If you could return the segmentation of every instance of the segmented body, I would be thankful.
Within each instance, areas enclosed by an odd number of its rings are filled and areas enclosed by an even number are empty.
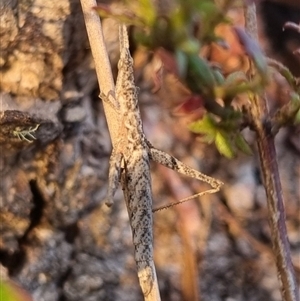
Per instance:
[[[130,54],[126,28],[123,26],[120,31],[120,47],[121,51],[118,66],[119,71],[116,86],[116,97],[119,102],[121,116],[123,117],[124,127],[124,134],[121,139],[124,139],[120,146],[122,152],[124,157],[124,177],[128,190],[126,199],[133,238],[133,242],[135,250],[135,259],[137,266],[141,286],[148,290],[152,285],[154,275],[151,267],[154,267],[153,260],[152,209],[152,198],[149,149],[142,127],[142,123],[138,103],[138,89],[135,85],[134,80],[133,60]]]
[[[118,183],[121,177],[127,188],[125,191],[130,223],[132,228],[133,242],[135,250],[135,259],[137,266],[139,279],[141,287],[145,296],[150,293],[151,288],[156,278],[153,260],[152,207],[152,199],[149,149],[149,145],[144,135],[142,127],[142,123],[138,106],[138,89],[134,84],[133,60],[130,54],[126,26],[120,27],[120,59],[118,65],[118,74],[116,86],[115,98],[117,102],[115,105],[120,113],[121,120],[120,125],[119,138],[110,160],[109,189],[106,202],[112,204],[113,195],[118,186]]]
[[[210,189],[196,194],[180,201],[158,209],[163,209],[186,201],[205,194],[209,194],[217,192],[223,184],[221,181],[217,180],[189,167],[174,157],[160,150],[154,148],[146,138],[143,131],[142,122],[138,105],[138,89],[134,83],[133,60],[129,51],[129,46],[126,26],[120,26],[120,59],[118,65],[118,74],[116,86],[115,95],[109,94],[110,98],[102,94],[101,98],[113,105],[120,114],[119,129],[118,139],[114,147],[110,158],[109,179],[109,185],[106,200],[107,205],[113,205],[113,197],[119,185],[120,179],[124,190],[125,198],[132,230],[135,253],[135,260],[137,265],[139,281],[144,295],[149,300],[160,300],[159,292],[153,259],[152,208],[152,196],[150,166],[150,160],[154,161],[182,174],[205,182],[213,187]]]

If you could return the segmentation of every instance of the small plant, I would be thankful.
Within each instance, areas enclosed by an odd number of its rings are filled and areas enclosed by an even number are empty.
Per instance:
[[[209,143],[214,143],[220,153],[228,158],[233,158],[239,150],[247,154],[252,154],[251,149],[241,132],[244,127],[251,126],[250,119],[238,98],[242,95],[248,95],[249,100],[254,95],[261,95],[270,82],[274,68],[285,77],[291,88],[290,101],[282,110],[277,112],[272,127],[277,129],[284,124],[293,122],[300,107],[299,94],[299,80],[295,79],[286,67],[278,68],[275,63],[271,64],[262,51],[259,45],[243,28],[232,26],[232,29],[249,60],[249,64],[253,64],[256,71],[249,76],[246,70],[236,70],[227,74],[213,62],[200,55],[204,47],[209,47],[213,42],[224,46],[227,42],[215,34],[216,27],[223,24],[230,25],[231,21],[226,16],[226,12],[231,8],[241,5],[241,1],[230,0],[218,1],[206,0],[202,1],[192,0],[187,1],[177,0],[164,12],[149,0],[127,2],[123,9],[116,11],[113,7],[101,5],[95,8],[101,16],[109,16],[126,23],[134,26],[133,33],[137,42],[149,48],[160,56],[167,71],[173,73],[184,83],[191,93],[190,99],[185,99],[187,108],[190,101],[200,100],[198,106],[205,108],[206,112],[202,118],[190,124],[189,129],[202,137],[201,139]],[[289,27],[293,26],[289,23]]]
[[[248,127],[255,132],[257,139],[257,147],[261,166],[263,183],[266,191],[273,247],[276,257],[276,263],[282,288],[282,298],[286,301],[299,299],[297,287],[291,259],[289,243],[287,237],[283,199],[276,157],[274,138],[280,127],[299,122],[300,102],[300,80],[294,76],[286,67],[276,61],[268,59],[261,50],[257,40],[257,32],[256,9],[254,1],[243,1],[225,0],[221,1],[203,0],[180,0],[174,1],[168,9],[163,11],[150,0],[131,1],[123,11],[116,12],[109,6],[99,6],[95,8],[103,17],[110,16],[135,27],[133,31],[137,42],[147,47],[153,51],[163,53],[161,57],[167,71],[174,73],[178,78],[191,92],[191,101],[199,100],[199,108],[203,107],[206,111],[200,119],[189,125],[190,130],[201,135],[204,141],[215,144],[220,153],[229,158],[234,157],[238,149],[250,155],[251,149],[241,133],[242,128]],[[215,34],[215,28],[221,24],[230,24],[230,20],[226,16],[226,11],[236,5],[244,7],[245,29],[237,26],[232,28],[246,56],[247,68],[233,71],[228,74],[202,54],[203,49],[213,43],[227,44]],[[289,95],[287,103],[272,114],[268,109],[265,91],[271,81],[273,72],[281,73],[289,86]],[[287,23],[284,28],[291,28],[300,32],[298,24]],[[239,102],[240,95],[247,100],[243,103]],[[295,55],[299,55],[299,50],[295,50]]]
[[[13,130],[12,134],[20,140],[23,141],[27,141],[28,143],[32,143],[37,138],[32,134],[38,129],[40,124],[38,124],[34,127],[29,127],[28,129],[20,128],[22,127],[17,127]]]

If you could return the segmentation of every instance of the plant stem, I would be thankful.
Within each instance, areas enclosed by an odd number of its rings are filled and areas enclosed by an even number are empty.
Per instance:
[[[257,136],[257,143],[261,166],[262,175],[267,198],[269,214],[269,219],[272,236],[273,249],[275,256],[278,273],[278,277],[281,284],[281,293],[284,301],[299,301],[299,295],[291,258],[290,249],[285,221],[285,211],[281,184],[276,156],[276,151],[274,141],[274,137],[271,131],[271,125],[266,97],[261,97],[256,94],[252,98],[248,111],[252,124]],[[257,40],[257,31],[256,12],[255,3],[245,6],[245,13],[246,29],[253,39]],[[254,65],[250,61],[250,78],[256,71]]]
[[[93,7],[97,6],[96,0],[81,0],[81,3],[83,12],[90,45],[95,64],[95,67],[99,84],[102,92],[107,96],[111,91],[115,91],[115,87],[112,74],[111,67],[106,49],[102,32],[102,28],[100,19]],[[118,141],[119,133],[119,122],[120,118],[119,114],[110,103],[103,101],[104,110],[113,146],[115,146]],[[153,281],[153,285],[147,295],[144,295],[145,301],[160,301],[160,295],[154,263],[152,262],[150,267],[153,272],[154,277]],[[128,186],[126,182],[125,174],[123,172],[121,182],[126,204],[128,204],[129,196]],[[143,291],[142,284],[141,287]]]
[[[82,8],[89,41],[91,48],[92,55],[94,59],[96,72],[101,91],[106,95],[108,95],[110,91],[114,91],[114,83],[110,63],[106,49],[102,32],[102,28],[100,18],[99,16],[93,8],[93,7],[97,6],[96,0],[81,0],[81,4]],[[108,126],[113,146],[116,143],[118,134],[118,124],[116,121],[119,117],[115,109],[109,103],[104,101],[103,105]]]

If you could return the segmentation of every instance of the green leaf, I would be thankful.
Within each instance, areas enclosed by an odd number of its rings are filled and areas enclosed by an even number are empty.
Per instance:
[[[286,104],[276,111],[273,118],[272,119],[273,123],[280,127],[291,123],[297,121],[297,114],[299,114],[300,106],[300,95],[294,92],[291,92],[290,97],[290,101],[286,103]]]
[[[206,115],[200,120],[196,121],[192,123],[188,126],[189,130],[197,134],[202,134],[203,136],[198,138],[201,141],[209,144],[213,142],[214,142],[217,131],[216,125],[213,119],[208,115]]]
[[[240,42],[243,46],[246,53],[253,61],[258,70],[263,77],[266,77],[267,73],[267,62],[266,58],[261,49],[257,41],[254,40],[243,28],[236,26],[234,29]]]
[[[186,77],[187,67],[187,57],[185,53],[179,50],[178,50],[175,52],[177,65],[179,77],[181,78],[185,78]]]
[[[253,154],[252,150],[247,142],[241,133],[237,133],[237,134],[235,138],[235,144],[239,150],[240,150],[246,154],[248,155],[252,155]]]
[[[189,130],[197,134],[212,134],[214,137],[216,134],[216,129],[217,131],[216,125],[214,121],[209,115],[205,115],[203,118],[192,123],[188,126]]]
[[[296,125],[300,124],[300,108],[296,114],[294,121],[295,126]]]
[[[199,52],[200,46],[199,41],[193,38],[189,38],[187,39],[186,39],[182,42],[178,44],[178,47],[184,51],[184,52],[189,53],[195,53]]]
[[[292,92],[291,94],[291,98],[289,104],[290,102],[289,109],[289,116],[292,116],[294,119],[294,123],[295,125],[300,123],[300,96],[298,93]]]
[[[239,84],[243,82],[247,82],[248,81],[247,77],[244,72],[240,71],[235,71],[237,72],[233,72],[228,75],[225,80],[224,85],[230,87],[228,86],[233,86]]]
[[[215,134],[210,133],[201,134],[204,136],[197,137],[198,140],[204,143],[208,144],[212,144],[214,142],[215,138]]]
[[[138,1],[135,9],[134,10],[136,14],[137,14],[139,18],[143,19],[143,20],[148,26],[152,27],[153,23],[154,24],[157,17],[157,14],[155,8],[153,4],[153,1],[149,0],[141,0],[139,1]],[[134,3],[135,2],[131,3],[134,4]]]
[[[0,299],[4,301],[16,301],[21,299],[17,299],[17,297],[11,286],[6,283],[2,281],[0,283]]]
[[[215,85],[215,79],[212,71],[207,61],[204,59],[198,56],[198,54],[189,54],[188,57],[188,68],[190,80],[194,80],[194,83],[198,89],[212,91]]]
[[[221,132],[221,131],[216,133],[215,143],[218,150],[221,154],[230,159],[234,157],[235,154],[229,137],[225,132]]]
[[[214,76],[215,80],[218,85],[220,85],[224,84],[225,79],[224,78],[223,74],[217,69],[212,69],[212,72]]]
[[[134,25],[138,27],[144,28],[145,27],[144,20],[137,17],[133,12],[125,11],[121,13],[119,11],[115,11],[110,7],[112,6],[104,5],[99,5],[92,8],[103,18],[105,18],[109,17],[114,19],[121,23],[124,23],[128,25]]]

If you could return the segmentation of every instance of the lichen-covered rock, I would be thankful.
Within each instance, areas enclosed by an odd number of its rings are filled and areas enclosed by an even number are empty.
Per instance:
[[[68,41],[65,37],[65,33],[69,33],[68,23],[68,19],[71,13],[71,6],[68,0],[58,1],[8,1],[6,0],[1,2],[1,12],[0,33],[1,37],[0,68],[0,90],[22,96],[40,97],[46,99],[57,99],[62,88],[63,77],[62,72],[65,64],[64,57]]]

